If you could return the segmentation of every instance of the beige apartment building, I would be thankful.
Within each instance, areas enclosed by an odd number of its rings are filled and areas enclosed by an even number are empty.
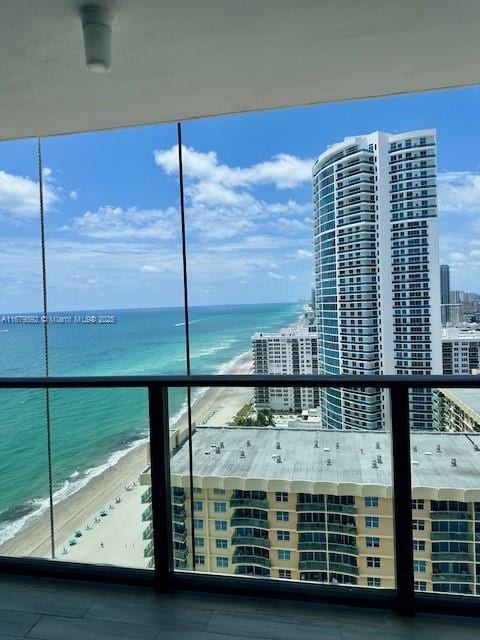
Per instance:
[[[443,389],[437,389],[434,395],[434,409],[438,425],[440,429],[451,432],[480,432],[480,394],[477,389]]]
[[[192,506],[190,492],[188,448],[183,446],[172,456],[173,518],[176,568],[206,572],[386,588],[395,587],[392,489],[390,456],[391,440],[387,432],[334,432],[328,430],[262,428],[198,428],[193,435],[194,467]],[[480,459],[476,436],[450,433],[413,433],[412,437],[413,517],[415,586],[417,590],[471,594],[480,593],[480,543],[480,500],[480,475],[477,471]],[[153,553],[151,541],[145,548],[146,557]],[[143,482],[148,484],[148,474],[143,476]],[[193,506],[193,528],[190,515]]]

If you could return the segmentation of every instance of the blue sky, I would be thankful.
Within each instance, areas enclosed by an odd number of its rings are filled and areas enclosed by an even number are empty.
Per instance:
[[[291,301],[308,296],[312,284],[311,167],[313,160],[329,145],[348,136],[380,129],[391,132],[436,127],[438,140],[440,259],[452,266],[452,288],[479,292],[480,254],[480,130],[478,121],[480,87],[404,96],[201,120],[183,123],[190,288],[191,304]],[[97,133],[62,136],[43,140],[49,306],[53,310],[169,306],[182,304],[182,294],[175,125],[160,125]],[[41,303],[36,140],[0,143],[0,311],[37,310]]]

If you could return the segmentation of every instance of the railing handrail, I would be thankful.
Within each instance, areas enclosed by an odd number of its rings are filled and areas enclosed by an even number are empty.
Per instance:
[[[250,374],[183,375],[120,376],[76,376],[42,377],[0,377],[0,388],[91,388],[100,387],[113,388],[117,387],[148,388],[156,386],[165,387],[252,387],[259,386],[306,387],[310,386],[325,387],[360,387],[390,388],[395,386],[425,388],[480,388],[480,376],[476,375],[332,375]]]

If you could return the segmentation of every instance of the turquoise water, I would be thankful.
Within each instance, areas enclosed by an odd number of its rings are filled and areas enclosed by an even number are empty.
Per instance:
[[[63,312],[59,315],[115,315],[115,324],[49,324],[50,375],[140,375],[185,373],[185,328],[182,308],[163,309],[118,310],[83,312]],[[147,434],[146,392],[140,389],[78,390],[55,390],[51,392],[52,460],[55,500],[59,502],[105,468]],[[41,390],[0,390],[0,542],[15,533],[26,516],[46,507],[48,493],[46,432],[45,427],[45,392]],[[302,311],[301,304],[267,304],[194,307],[190,309],[191,373],[217,373],[242,353],[250,349],[250,338],[256,330],[275,330],[292,323]],[[0,376],[44,376],[43,325],[21,325],[0,323]],[[183,390],[177,388],[169,396],[170,417],[181,413],[185,398]]]

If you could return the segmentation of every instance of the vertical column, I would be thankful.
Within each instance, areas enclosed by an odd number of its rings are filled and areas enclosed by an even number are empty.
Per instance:
[[[153,383],[148,388],[151,462],[152,512],[156,589],[164,591],[169,589],[173,568],[172,519],[172,513],[170,483],[170,457],[169,434],[168,399],[168,388],[158,383]]]
[[[409,397],[407,384],[395,383],[390,391],[391,407],[393,484],[395,554],[396,576],[397,610],[400,615],[407,616],[414,616],[414,587],[413,554],[412,511],[411,484],[410,433],[409,418]]]

